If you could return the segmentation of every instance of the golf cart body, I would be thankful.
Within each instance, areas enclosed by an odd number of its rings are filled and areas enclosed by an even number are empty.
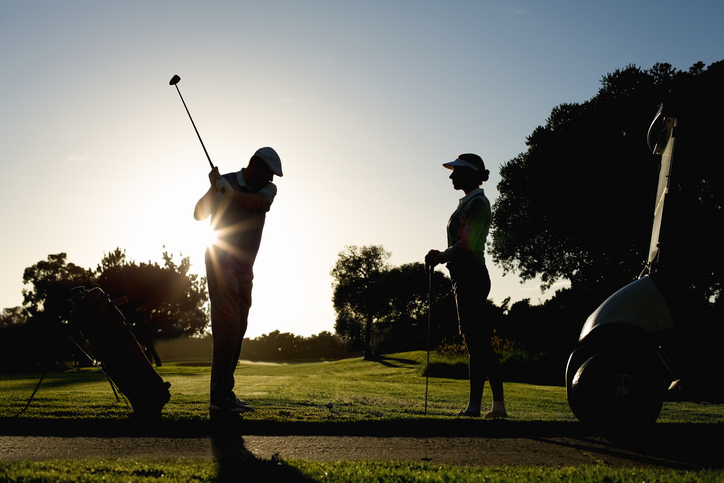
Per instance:
[[[673,319],[663,296],[650,276],[645,275],[617,291],[599,306],[586,320],[579,337],[579,341],[583,341],[595,330],[601,331],[611,327],[611,324],[628,324],[648,332],[653,333],[674,328]]]
[[[661,155],[661,160],[651,240],[647,263],[639,278],[620,289],[603,302],[587,319],[582,329],[576,349],[571,353],[566,370],[566,387],[569,406],[578,419],[584,422],[618,425],[653,422],[658,418],[667,391],[676,389],[679,382],[670,369],[660,343],[674,328],[674,319],[659,285],[656,267],[659,256],[659,238],[664,203],[668,189],[674,146],[673,130],[677,123],[675,118],[662,117],[663,105],[650,126],[648,136],[649,146],[655,155]]]

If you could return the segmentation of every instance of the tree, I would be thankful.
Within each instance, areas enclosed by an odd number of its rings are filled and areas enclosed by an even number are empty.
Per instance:
[[[432,290],[430,286],[430,279],[422,263],[417,262],[390,268],[382,278],[383,292],[387,298],[387,307],[376,324],[384,330],[384,336],[379,348],[385,352],[423,350],[427,348],[428,326],[431,304],[432,310],[430,333],[431,347],[436,348],[444,340],[458,335],[458,328],[455,303],[449,278],[441,271],[433,271],[432,276]]]
[[[114,298],[128,296],[128,303],[120,307],[128,322],[134,325],[134,332],[141,343],[149,349],[149,357],[156,359],[156,364],[160,366],[160,361],[154,347],[154,339],[202,334],[208,324],[208,316],[203,307],[208,299],[204,279],[189,273],[191,259],[184,257],[178,265],[167,251],[163,253],[164,267],[152,262],[138,264],[126,257],[125,251],[117,248],[112,252],[105,255],[97,269],[99,285]]]
[[[338,316],[351,317],[358,317],[365,321],[364,355],[365,359],[372,359],[373,355],[372,346],[372,328],[375,320],[387,306],[387,300],[381,282],[384,275],[388,268],[386,262],[391,255],[380,245],[375,245],[359,247],[351,245],[338,254],[338,259],[330,273],[333,278],[333,303]]]
[[[347,346],[348,350],[352,352],[359,351],[364,351],[365,343],[365,327],[364,320],[346,310],[342,310],[337,312],[334,328],[335,332]]]
[[[724,225],[724,166],[716,142],[724,124],[719,114],[724,106],[720,88],[724,80],[724,61],[705,67],[699,62],[686,72],[675,70],[668,64],[657,64],[647,71],[631,65],[604,77],[601,88],[593,98],[580,104],[563,104],[553,109],[545,125],[536,128],[527,140],[527,150],[501,167],[500,195],[495,204],[490,249],[494,262],[500,264],[506,272],[517,271],[524,281],[540,276],[543,289],[562,279],[569,280],[575,292],[597,302],[638,275],[647,256],[659,159],[648,150],[644,139],[654,114],[663,102],[665,115],[677,118],[679,123],[674,168],[662,229],[661,271],[676,284],[679,299],[700,306],[721,297],[724,265],[724,257],[715,240],[704,233],[705,228]],[[703,264],[691,258],[707,254]]]
[[[343,341],[339,336],[328,331],[323,331],[316,335],[312,335],[304,341],[305,349],[303,357],[313,359],[340,359],[348,356]]]
[[[0,315],[0,329],[8,328],[21,325],[25,322],[25,318],[22,313],[22,307],[18,306],[10,308],[4,308],[2,311],[2,315]]]
[[[95,280],[92,271],[85,269],[67,261],[67,253],[61,253],[53,255],[48,255],[47,259],[25,269],[23,277],[23,283],[32,285],[32,289],[23,288],[23,312],[26,317],[48,324],[57,324],[67,319],[70,307],[67,303],[70,291],[74,287],[92,284]]]
[[[94,283],[93,272],[68,262],[66,252],[52,255],[24,270],[23,281],[26,287],[22,289],[23,301],[22,312],[27,321],[21,329],[14,332],[13,363],[18,365],[43,364],[55,355],[55,361],[82,361],[84,357],[77,348],[70,344],[58,345],[64,338],[68,329],[63,323],[68,320],[72,307],[68,301],[71,289],[77,286],[84,286]]]
[[[153,338],[201,334],[209,322],[204,307],[207,297],[204,279],[189,273],[190,261],[186,256],[178,265],[166,251],[163,255],[164,266],[149,262],[138,264],[126,258],[125,252],[117,247],[112,253],[105,254],[95,272],[67,262],[66,253],[54,254],[26,269],[23,276],[24,283],[22,312],[6,309],[2,316],[3,337],[12,351],[3,351],[3,361],[18,367],[45,362],[55,353],[55,361],[85,361],[85,357],[73,344],[65,344],[56,349],[71,328],[64,323],[69,320],[72,306],[69,302],[71,288],[78,286],[100,286],[113,298],[128,296],[129,303],[119,307],[130,324],[134,324],[134,332],[141,343],[149,347],[151,358],[154,353]]]
[[[25,324],[26,320],[22,311],[22,307],[18,306],[11,308],[4,308],[0,317],[0,370],[6,370],[10,371],[27,367],[27,360],[32,352],[32,338]]]

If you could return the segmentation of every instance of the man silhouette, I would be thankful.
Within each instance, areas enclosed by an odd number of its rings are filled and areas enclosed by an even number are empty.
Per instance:
[[[215,242],[206,249],[205,260],[211,310],[212,340],[213,344],[210,399],[209,410],[240,413],[253,410],[252,406],[238,399],[234,392],[234,372],[240,356],[242,343],[247,327],[247,320],[252,301],[253,266],[260,244],[266,215],[277,193],[277,188],[272,182],[274,175],[282,176],[281,160],[275,150],[267,146],[256,151],[246,168],[221,176],[216,166],[209,174],[210,188],[197,202],[193,217],[200,222],[210,216],[211,227],[216,233]]]

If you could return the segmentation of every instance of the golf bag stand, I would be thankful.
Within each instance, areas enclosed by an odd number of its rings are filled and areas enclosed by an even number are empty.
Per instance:
[[[103,369],[70,334],[70,330],[66,330],[66,332],[58,343],[56,348],[50,359],[51,366],[54,360],[56,355],[66,340],[70,340],[77,348],[83,354],[89,359],[91,363],[103,373],[107,378],[116,399],[119,403],[121,401],[116,390],[116,387],[110,377],[105,372]],[[44,379],[50,371],[52,369],[47,369],[41,376],[26,404],[18,413],[15,417],[18,417],[28,409],[41,385]]]
[[[128,399],[137,415],[145,417],[159,417],[163,406],[170,400],[169,383],[164,381],[152,366],[131,330],[131,325],[127,324],[123,315],[117,306],[125,301],[125,297],[111,301],[109,295],[98,287],[88,289],[77,287],[72,290],[71,302],[74,306],[71,315],[71,320],[83,333],[90,343],[96,359],[102,361],[104,372]]]

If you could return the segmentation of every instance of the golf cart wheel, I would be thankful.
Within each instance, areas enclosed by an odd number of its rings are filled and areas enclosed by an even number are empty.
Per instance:
[[[569,406],[579,420],[588,423],[621,426],[625,425],[653,423],[659,416],[663,402],[663,380],[655,364],[644,356],[620,353],[602,353],[590,357],[577,369],[568,389]]]

